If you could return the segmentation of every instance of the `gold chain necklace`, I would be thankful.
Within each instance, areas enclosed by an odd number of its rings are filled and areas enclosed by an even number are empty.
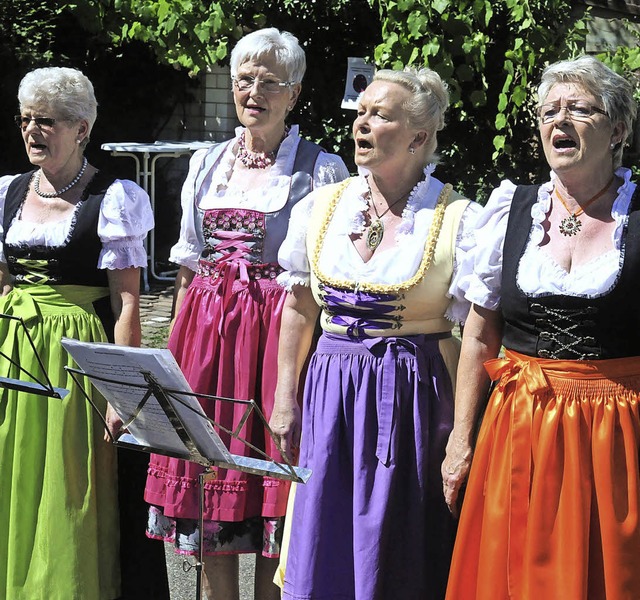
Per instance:
[[[384,226],[382,219],[391,209],[394,206],[407,197],[411,193],[409,192],[405,193],[395,201],[388,205],[387,209],[381,214],[378,213],[370,186],[367,180],[369,199],[375,213],[376,219],[372,221],[367,231],[365,241],[367,248],[373,252],[381,244],[384,234]]]
[[[582,226],[582,222],[578,218],[584,211],[587,208],[604,194],[609,188],[614,179],[615,175],[612,175],[611,179],[608,182],[602,189],[585,203],[576,211],[572,212],[567,205],[566,201],[561,194],[557,187],[554,187],[554,193],[570,216],[563,219],[558,226],[560,233],[565,236],[572,236],[577,234],[580,230]]]

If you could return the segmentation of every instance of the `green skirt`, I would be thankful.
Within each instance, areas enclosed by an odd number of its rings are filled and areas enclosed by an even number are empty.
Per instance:
[[[53,386],[69,389],[70,393],[62,400],[0,388],[0,598],[8,600],[112,600],[118,597],[120,589],[116,454],[113,446],[103,440],[104,427],[91,406],[63,367],[76,365],[60,344],[61,337],[67,337],[87,341],[107,341],[104,330],[91,303],[109,293],[106,289],[81,286],[39,286],[18,287],[0,300],[0,313],[21,317],[25,323]],[[42,372],[21,326],[14,321],[0,318],[0,352],[19,361],[23,368],[40,379]],[[17,379],[28,378],[0,354],[0,375]],[[105,402],[92,389],[88,379],[81,384],[103,411]]]

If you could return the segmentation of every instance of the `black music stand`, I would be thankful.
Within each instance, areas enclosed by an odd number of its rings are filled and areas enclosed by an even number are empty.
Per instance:
[[[0,388],[5,388],[17,391],[59,399],[63,399],[69,393],[69,389],[54,387],[49,378],[41,358],[36,348],[32,337],[29,332],[23,319],[12,315],[0,313],[0,320],[12,321],[16,323],[16,328],[22,328],[25,337],[28,341],[35,357],[42,375],[40,378],[27,370],[17,361],[0,350],[0,356],[8,361],[13,367],[17,368],[19,373],[28,377],[28,380],[0,376]]]
[[[195,566],[197,574],[196,599],[201,599],[204,535],[204,483],[214,476],[211,469],[215,467],[235,470],[303,483],[309,479],[311,470],[293,466],[284,454],[265,418],[254,400],[240,400],[192,392],[170,350],[133,348],[101,343],[87,343],[64,338],[61,343],[78,364],[80,369],[66,368],[76,383],[80,383],[76,376],[88,377],[94,386],[113,407],[123,420],[122,431],[130,432],[121,439],[110,436],[115,445],[148,453],[154,453],[195,462],[205,467],[205,471],[199,475],[200,492],[199,501],[199,555]],[[246,405],[245,411],[235,430],[230,430],[208,418],[198,402],[198,398]],[[256,415],[269,434],[282,456],[284,463],[276,462],[239,434],[252,412]],[[246,457],[230,453],[214,428],[218,428],[243,443],[262,458]],[[107,427],[106,419],[80,385],[79,387]]]

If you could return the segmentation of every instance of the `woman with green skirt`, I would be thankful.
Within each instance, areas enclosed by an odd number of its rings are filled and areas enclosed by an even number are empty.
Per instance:
[[[123,345],[140,345],[139,298],[139,267],[147,264],[143,241],[154,220],[146,192],[130,181],[113,179],[89,164],[83,154],[98,110],[92,84],[80,71],[67,68],[43,68],[26,74],[17,92],[21,111],[16,117],[33,170],[20,176],[0,177],[0,353],[0,377],[28,379],[7,357],[41,380],[45,371],[53,386],[71,390],[62,400],[0,387],[0,597],[6,600],[112,600],[120,596],[117,464],[114,446],[106,442],[103,423],[64,368],[75,364],[59,344],[63,336],[96,343],[111,340]],[[85,390],[106,413],[110,428],[119,428],[118,417],[92,389],[89,381],[82,381]],[[22,319],[23,324],[2,314]],[[32,349],[27,332],[35,344]]]

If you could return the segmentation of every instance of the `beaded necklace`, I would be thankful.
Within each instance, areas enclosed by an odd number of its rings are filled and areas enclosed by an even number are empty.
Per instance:
[[[243,131],[238,141],[238,146],[237,157],[242,163],[246,167],[250,169],[264,169],[274,164],[278,150],[283,140],[285,139],[289,132],[289,127],[285,127],[284,133],[282,138],[274,150],[268,153],[260,152],[252,152],[246,148],[245,131]]]
[[[34,181],[34,190],[39,197],[46,198],[55,198],[60,196],[77,184],[82,177],[88,164],[86,157],[83,157],[83,163],[80,170],[74,179],[67,185],[59,190],[49,193],[42,192],[39,186],[42,169],[38,170],[36,173]]]

